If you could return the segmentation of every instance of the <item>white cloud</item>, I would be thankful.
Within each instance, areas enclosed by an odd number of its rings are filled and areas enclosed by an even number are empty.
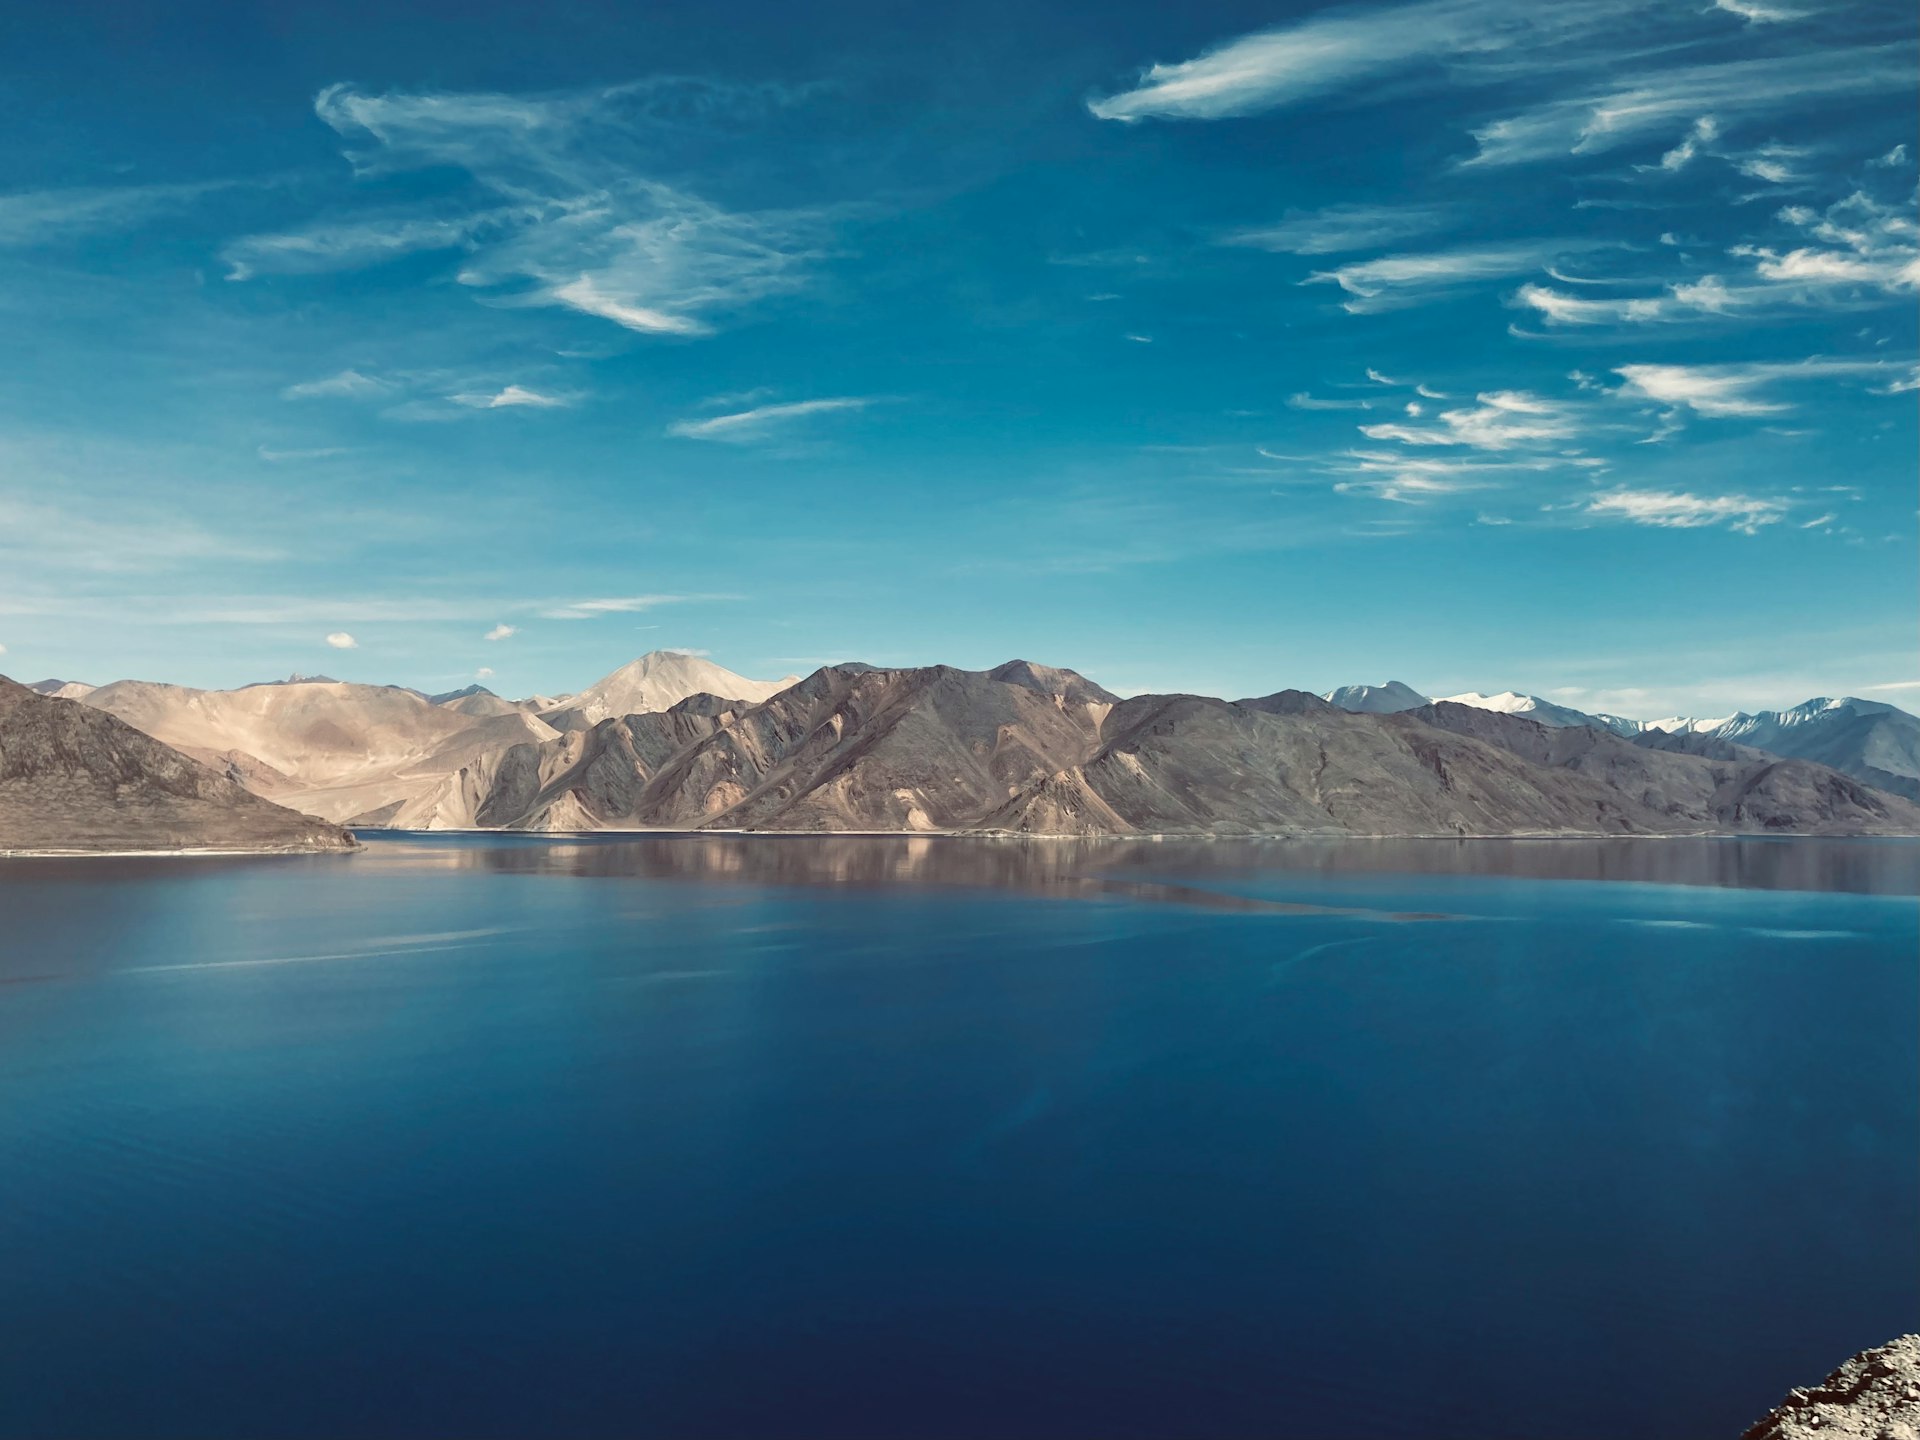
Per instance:
[[[1659,163],[1659,168],[1671,172],[1676,172],[1686,167],[1704,147],[1718,139],[1720,129],[1712,116],[1702,116],[1695,121],[1687,136],[1675,147],[1664,154]]]
[[[1862,687],[1865,691],[1878,692],[1920,690],[1920,679],[1897,682],[1889,682]]]
[[[455,403],[470,408],[488,409],[511,408],[568,408],[573,402],[568,398],[539,393],[516,384],[509,384],[499,391],[491,394],[481,393],[463,393],[449,396]]]
[[[395,388],[391,382],[364,374],[354,369],[346,369],[334,375],[317,380],[290,385],[281,391],[282,397],[290,399],[317,398],[341,398],[368,399],[388,395]]]
[[[1222,244],[1302,255],[1330,254],[1385,245],[1423,235],[1442,227],[1451,217],[1451,211],[1441,207],[1362,205],[1334,205],[1315,211],[1290,210],[1275,224],[1238,230],[1221,237]]]
[[[1722,524],[1743,534],[1754,534],[1760,527],[1778,522],[1788,507],[1783,501],[1738,495],[1705,497],[1686,492],[1622,489],[1596,496],[1586,507],[1587,514],[1661,528],[1700,528]]]
[[[732,600],[740,597],[721,594],[694,595],[651,594],[638,596],[589,599],[543,609],[540,613],[543,618],[561,620],[580,620],[596,618],[610,614],[641,613],[663,605],[701,601]]]
[[[1580,242],[1530,242],[1523,244],[1420,254],[1390,255],[1311,274],[1302,284],[1334,283],[1350,297],[1342,306],[1351,313],[1364,313],[1413,304],[1468,284],[1515,275],[1540,265],[1564,250],[1585,248]]]
[[[1514,296],[1516,302],[1537,311],[1550,322],[1578,325],[1651,321],[1665,318],[1671,308],[1662,298],[1593,298],[1570,295],[1547,286],[1530,282],[1521,286]]]
[[[1479,151],[1464,164],[1486,166],[1534,163],[1577,154],[1593,154],[1671,134],[1677,124],[1710,113],[1723,131],[1731,120],[1773,114],[1832,97],[1906,90],[1911,84],[1911,66],[1902,43],[1879,46],[1817,49],[1783,57],[1734,61],[1645,72],[1578,97],[1552,100],[1472,131]]]
[[[1636,0],[1588,0],[1580,6],[1514,5],[1502,0],[1427,0],[1364,12],[1348,11],[1315,16],[1291,25],[1233,39],[1184,62],[1149,65],[1132,88],[1087,103],[1097,118],[1126,122],[1148,119],[1214,119],[1258,113],[1409,68],[1525,48],[1536,67],[1554,63],[1554,47],[1573,48],[1605,26],[1646,6]]]
[[[477,680],[484,680],[493,678],[496,672],[490,667],[482,666],[476,670],[475,675]]]
[[[1669,284],[1662,295],[1592,298],[1533,283],[1521,285],[1513,300],[1541,314],[1550,324],[1570,326],[1641,324],[1749,316],[1766,311],[1799,312],[1810,308],[1851,309],[1920,290],[1920,227],[1904,206],[1884,203],[1858,191],[1824,210],[1798,204],[1779,210],[1776,221],[1817,244],[1798,244],[1784,250],[1752,244],[1734,245],[1727,254],[1752,266],[1748,275],[1728,281],[1715,273]]]
[[[803,285],[834,217],[827,209],[735,212],[652,177],[663,133],[756,119],[799,94],[774,87],[735,87],[685,80],[663,80],[553,95],[367,93],[339,84],[316,97],[315,113],[347,141],[356,172],[369,177],[422,169],[464,171],[473,182],[465,211],[450,214],[448,204],[238,239],[225,252],[237,280],[265,272],[351,268],[417,252],[454,248],[466,254],[457,277],[499,306],[557,306],[600,318],[639,333],[680,337],[711,333],[717,316]]]
[[[315,274],[374,266],[408,254],[466,246],[490,226],[498,226],[519,212],[501,210],[450,218],[397,216],[318,226],[292,232],[246,236],[230,242],[221,251],[229,281],[246,281],[262,274]]]
[[[1904,142],[1896,145],[1886,153],[1868,162],[1869,165],[1878,168],[1893,168],[1906,165],[1909,160],[1909,150]]]
[[[1792,410],[1792,404],[1756,394],[1764,387],[1782,380],[1874,374],[1888,368],[1880,363],[1813,358],[1797,362],[1691,366],[1668,364],[1635,364],[1615,368],[1630,390],[1664,405],[1683,406],[1700,415],[1719,418],[1770,415]]]
[[[1361,399],[1348,399],[1318,398],[1306,392],[1299,392],[1288,397],[1286,403],[1290,408],[1308,411],[1371,410],[1372,402]]]
[[[207,195],[233,186],[234,181],[72,188],[0,194],[0,247],[26,247],[91,234],[129,230],[184,209]]]
[[[1798,528],[1805,529],[1811,529],[1822,528],[1830,525],[1836,521],[1838,517],[1836,512],[1830,512],[1801,523]]]
[[[509,624],[499,623],[492,627],[482,638],[487,641],[496,642],[509,638],[518,632],[518,628]]]
[[[696,420],[680,420],[668,426],[667,434],[681,438],[747,444],[762,442],[795,423],[815,415],[861,410],[875,403],[872,397],[830,397],[819,399],[762,406],[743,411]]]
[[[358,648],[358,643],[352,634],[342,631],[330,632],[325,637],[325,643],[330,647],[341,650],[350,650]]]
[[[691,336],[710,333],[710,326],[685,314],[672,314],[624,299],[603,289],[600,280],[590,274],[582,274],[576,279],[552,288],[549,293],[554,301],[583,313],[610,320],[628,329],[643,333]]]
[[[1582,428],[1563,406],[1522,391],[1482,392],[1474,409],[1460,408],[1439,413],[1436,426],[1412,426],[1396,423],[1361,425],[1361,433],[1374,440],[1387,440],[1415,446],[1459,446],[1496,451],[1573,439]]]
[[[1804,12],[1776,5],[1763,3],[1759,0],[1713,0],[1717,9],[1731,13],[1751,23],[1772,23],[1802,18]]]
[[[1580,459],[1549,455],[1438,457],[1410,454],[1403,451],[1356,450],[1334,460],[1328,468],[1339,478],[1334,487],[1337,493],[1368,496],[1404,504],[1419,504],[1461,494],[1498,487],[1511,480],[1594,463]]]

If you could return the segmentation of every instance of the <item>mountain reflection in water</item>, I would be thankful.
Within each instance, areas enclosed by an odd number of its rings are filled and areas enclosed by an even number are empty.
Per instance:
[[[1599,881],[1896,895],[1920,894],[1920,842],[1901,840],[1743,837],[1575,839],[1126,840],[958,836],[714,835],[697,833],[536,836],[501,832],[460,836],[362,832],[388,858],[424,868],[792,886],[984,886],[1076,898],[1115,893],[1224,907],[1267,908],[1256,896],[1236,894],[1233,886],[1267,877],[1362,873],[1507,877],[1538,880]]]

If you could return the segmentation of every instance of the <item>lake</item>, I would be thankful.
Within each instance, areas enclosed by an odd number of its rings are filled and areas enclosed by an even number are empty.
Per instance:
[[[0,1436],[494,1436],[1681,1437],[1734,1436],[1785,1393],[1920,1320],[1920,844],[1893,841],[1033,842],[934,838],[393,836],[343,856],[0,861]]]

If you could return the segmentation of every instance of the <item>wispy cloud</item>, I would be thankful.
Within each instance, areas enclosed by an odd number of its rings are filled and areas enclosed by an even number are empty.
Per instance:
[[[449,218],[397,215],[315,226],[292,232],[246,236],[228,243],[221,251],[230,281],[245,281],[263,274],[313,274],[364,268],[414,253],[468,246],[490,227],[502,226],[521,212],[500,210]]]
[[[1365,313],[1413,304],[1473,283],[1513,276],[1533,268],[1570,249],[1584,248],[1580,242],[1535,242],[1419,254],[1393,255],[1348,264],[1311,275],[1301,284],[1334,283],[1350,297],[1342,307],[1353,313]]]
[[[1536,65],[1550,64],[1556,48],[1569,47],[1622,16],[1647,7],[1635,0],[1589,0],[1580,6],[1514,5],[1501,0],[1428,0],[1365,11],[1338,11],[1229,41],[1184,62],[1151,64],[1132,87],[1087,103],[1095,117],[1116,121],[1221,119],[1270,110],[1420,65],[1485,56],[1514,48],[1528,49]]]
[[[1571,98],[1555,99],[1473,130],[1479,149],[1466,165],[1495,166],[1542,162],[1575,154],[1595,154],[1633,143],[1656,143],[1703,115],[1713,115],[1722,131],[1731,120],[1782,112],[1835,96],[1904,90],[1911,85],[1911,62],[1904,45],[1817,49],[1786,57],[1745,60],[1647,71],[1621,82]]]
[[[557,620],[581,620],[597,618],[612,614],[642,613],[666,605],[699,602],[737,600],[740,596],[723,594],[648,594],[636,596],[589,599],[545,608],[539,612],[542,618]]]
[[[1372,410],[1372,402],[1362,399],[1321,398],[1306,392],[1299,392],[1288,397],[1286,403],[1290,408],[1306,411]]]
[[[1361,432],[1370,439],[1395,441],[1414,446],[1460,446],[1496,451],[1570,440],[1580,434],[1581,426],[1565,406],[1522,391],[1482,392],[1475,407],[1442,411],[1433,426],[1415,426],[1397,423],[1361,425]],[[1410,413],[1419,414],[1418,407],[1409,407]]]
[[[518,627],[508,624],[500,623],[495,625],[484,634],[483,640],[490,642],[496,642],[504,640],[518,633]]]
[[[371,399],[384,397],[392,393],[396,387],[392,382],[349,368],[330,376],[285,387],[281,393],[284,398],[293,399],[328,398]]]
[[[225,251],[233,277],[357,267],[423,251],[457,249],[465,255],[456,277],[500,306],[555,306],[600,318],[637,333],[666,336],[706,335],[724,314],[804,284],[809,269],[822,255],[833,215],[824,210],[733,211],[650,175],[650,141],[666,129],[720,124],[729,116],[762,117],[800,92],[666,80],[553,95],[370,93],[342,84],[324,89],[314,101],[317,115],[346,140],[357,172],[370,176],[434,167],[464,171],[475,184],[472,201],[465,209],[382,214],[237,240]]]
[[[1439,206],[1352,205],[1334,205],[1315,211],[1288,210],[1278,223],[1232,231],[1220,237],[1221,244],[1303,255],[1331,254],[1397,243],[1439,230],[1453,218],[1453,209]]]
[[[1800,314],[1812,308],[1842,310],[1872,307],[1920,289],[1920,227],[1904,204],[1892,204],[1858,191],[1821,211],[1801,204],[1779,210],[1775,235],[1791,236],[1785,245],[1737,244],[1726,252],[1730,259],[1749,268],[1731,278],[1710,273],[1672,282],[1660,294],[1617,296],[1579,295],[1532,281],[1520,287],[1513,300],[1555,326],[1637,325],[1736,318],[1748,320],[1767,313]]]
[[[510,384],[495,393],[473,392],[456,394],[448,397],[457,404],[475,409],[528,408],[545,409],[568,408],[574,403],[571,398],[540,393],[516,384]]]
[[[1626,520],[1637,524],[1665,528],[1699,528],[1722,525],[1744,534],[1755,534],[1761,527],[1779,522],[1789,507],[1784,501],[1740,495],[1702,496],[1687,492],[1621,489],[1595,496],[1587,505],[1586,513],[1600,517]]]
[[[1805,11],[1756,0],[1714,0],[1715,8],[1735,15],[1751,23],[1774,23],[1803,18]]]
[[[1664,405],[1683,407],[1703,416],[1721,418],[1772,415],[1792,410],[1792,403],[1760,394],[1768,386],[1785,380],[1877,374],[1889,368],[1881,362],[1836,360],[1817,357],[1795,362],[1709,365],[1645,364],[1625,365],[1616,369],[1629,390]]]
[[[259,458],[270,463],[287,463],[309,461],[329,458],[348,453],[347,448],[338,446],[285,449],[279,449],[262,445],[257,448]]]
[[[86,187],[17,192],[0,195],[0,246],[23,247],[70,239],[81,235],[129,230],[175,214],[214,193],[234,187],[235,181],[213,181],[197,183]]]
[[[830,397],[803,401],[765,405],[738,412],[699,419],[679,420],[668,426],[667,434],[681,438],[739,444],[760,443],[787,431],[796,424],[818,415],[861,410],[875,403],[874,397]]]

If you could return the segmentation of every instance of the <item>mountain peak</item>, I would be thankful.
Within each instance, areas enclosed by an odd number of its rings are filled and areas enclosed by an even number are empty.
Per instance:
[[[687,651],[663,649],[645,653],[598,680],[554,708],[593,723],[620,715],[663,712],[692,695],[707,694],[754,704],[768,699],[798,680],[793,675],[777,681],[757,681],[738,675],[704,657]]]
[[[1422,707],[1429,703],[1429,698],[1401,681],[1391,680],[1383,685],[1351,685],[1340,687],[1320,697],[1340,709],[1358,713],[1389,714]]]

